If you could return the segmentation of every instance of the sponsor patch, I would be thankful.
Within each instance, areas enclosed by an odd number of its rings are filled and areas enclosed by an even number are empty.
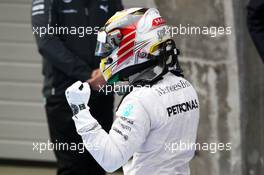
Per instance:
[[[170,116],[175,115],[190,111],[198,108],[198,103],[196,99],[194,100],[193,100],[179,104],[175,105],[172,106],[167,108],[167,112],[169,117],[172,117]]]
[[[79,111],[86,109],[85,104],[81,104],[77,106],[78,105],[72,104],[70,106],[72,110],[73,114],[74,115],[75,115],[79,113]]]
[[[118,129],[119,128],[113,127],[113,130],[123,137],[126,142],[128,140],[128,136],[126,134],[122,134],[124,133]]]
[[[100,5],[99,9],[100,8],[101,9],[106,13],[108,13],[108,5]]]
[[[152,27],[158,27],[166,23],[166,21],[161,17],[157,17],[159,18],[155,18],[152,22]]]
[[[133,110],[134,106],[130,104],[129,104],[123,109],[122,116],[127,117],[129,117],[131,114]]]
[[[132,125],[134,124],[134,121],[133,121],[129,119],[124,117],[120,117],[120,119]]]
[[[64,9],[66,10],[61,10],[62,13],[68,14],[73,13],[77,13],[78,11],[74,9]]]
[[[130,132],[131,131],[131,127],[127,126],[127,125],[122,123],[122,122],[119,121],[118,123],[121,127],[121,128]]]
[[[77,105],[73,104],[70,105],[70,106],[72,110],[74,116],[75,115],[79,113],[79,109]]]
[[[167,33],[166,28],[162,28],[161,30],[157,31],[157,36],[159,41],[163,41],[162,40],[166,35],[167,34],[166,31]]]
[[[180,80],[177,84],[174,84],[170,86],[156,88],[155,90],[158,94],[160,96],[168,94],[182,89],[187,88],[191,86],[191,84],[187,81]]]

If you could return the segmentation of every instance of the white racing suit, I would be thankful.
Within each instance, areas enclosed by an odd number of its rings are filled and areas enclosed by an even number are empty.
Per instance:
[[[195,143],[199,118],[199,106],[197,94],[192,85],[184,78],[178,77],[169,72],[165,75],[161,81],[151,87],[146,87],[136,88],[128,95],[124,99],[116,113],[117,118],[114,122],[109,134],[104,131],[96,120],[91,115],[88,109],[82,110],[73,118],[78,132],[81,136],[86,147],[99,164],[108,172],[112,172],[123,166],[124,174],[127,175],[186,175],[190,174],[189,166],[189,162],[194,156],[194,149],[188,148],[187,144]],[[185,147],[180,148],[180,144],[185,143]],[[133,160],[129,161],[130,157]]]

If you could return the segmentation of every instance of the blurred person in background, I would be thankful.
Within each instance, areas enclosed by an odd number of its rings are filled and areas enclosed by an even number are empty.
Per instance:
[[[96,35],[97,31],[106,21],[110,17],[117,11],[123,8],[120,0],[112,0],[108,2],[108,0],[33,0],[32,5],[32,27],[36,40],[39,52],[43,58],[43,68],[44,82],[43,93],[46,100],[45,107],[51,140],[54,143],[78,144],[82,143],[81,137],[77,134],[76,129],[72,120],[72,112],[67,103],[64,93],[67,87],[78,80],[84,82],[88,81],[93,89],[98,89],[98,86],[104,84],[104,80],[101,74],[98,70],[100,59],[96,59],[94,54],[96,43]],[[57,161],[57,175],[101,175],[105,174],[104,170],[100,167],[87,151],[83,154],[78,151],[64,150],[58,150],[54,150]],[[113,95],[105,95],[92,90],[89,106],[93,115],[102,125],[105,130],[109,132],[113,119]]]
[[[247,17],[248,26],[250,33],[250,34],[263,61],[264,64],[264,0],[250,0],[249,4],[248,5],[248,19]]]

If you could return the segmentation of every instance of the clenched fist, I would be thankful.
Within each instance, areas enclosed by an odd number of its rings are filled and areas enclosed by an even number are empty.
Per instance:
[[[81,81],[77,81],[77,82],[70,86],[65,92],[65,93],[68,103],[70,106],[73,112],[73,116],[74,115],[78,114],[81,110],[88,109],[89,109],[88,104],[91,92],[89,84],[86,82],[82,83]]]

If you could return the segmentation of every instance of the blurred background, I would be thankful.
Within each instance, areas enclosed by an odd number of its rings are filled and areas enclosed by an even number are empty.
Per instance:
[[[124,7],[157,7],[171,26],[185,25],[198,26],[231,27],[231,34],[212,37],[208,35],[175,35],[174,38],[182,54],[180,58],[187,79],[191,81],[198,90],[201,106],[201,117],[198,138],[198,142],[232,143],[232,151],[220,151],[213,153],[202,151],[198,152],[192,163],[192,175],[264,175],[264,66],[249,36],[246,24],[246,10],[247,0],[140,0],[123,0]],[[36,45],[32,34],[30,21],[31,9],[31,0],[0,0],[0,175],[33,174],[54,175],[55,171],[54,163],[55,159],[52,151],[39,152],[33,151],[33,142],[47,142],[49,137],[43,105],[44,101],[41,92],[43,78],[41,74],[41,58],[37,51]]]

